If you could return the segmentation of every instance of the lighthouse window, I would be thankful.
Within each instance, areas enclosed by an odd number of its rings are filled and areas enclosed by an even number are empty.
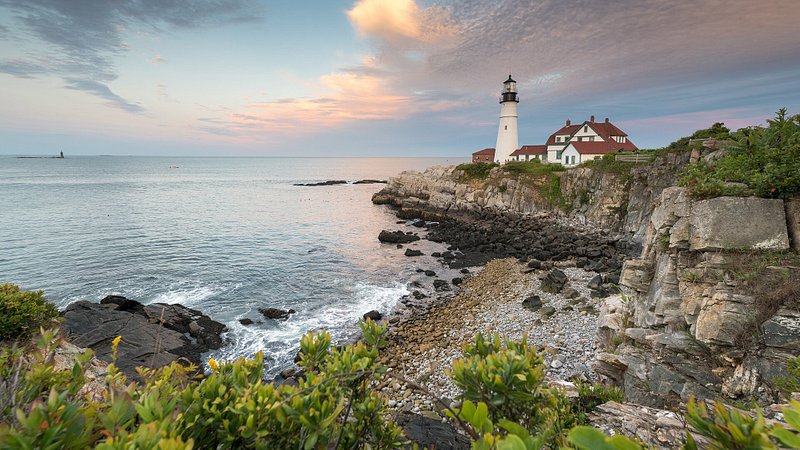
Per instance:
[[[504,126],[504,129],[507,130],[508,129],[507,126],[508,125]]]

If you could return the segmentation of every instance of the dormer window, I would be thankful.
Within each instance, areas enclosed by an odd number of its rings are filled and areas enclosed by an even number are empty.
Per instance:
[[[583,130],[584,134],[586,132],[588,132],[588,125],[585,125]]]

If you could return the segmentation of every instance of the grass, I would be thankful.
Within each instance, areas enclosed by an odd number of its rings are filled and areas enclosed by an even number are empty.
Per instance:
[[[464,174],[460,176],[460,181],[478,180],[482,180],[487,178],[493,168],[498,167],[498,164],[494,163],[464,163],[456,166],[456,170],[464,171]]]
[[[566,168],[560,164],[556,163],[543,164],[537,159],[529,161],[521,162],[509,162],[502,166],[502,171],[515,174],[524,174],[536,176],[541,176],[551,174],[557,172],[562,172],[566,170]]]
[[[611,153],[604,155],[601,159],[589,160],[581,163],[580,167],[586,167],[605,173],[620,175],[625,177],[625,182],[630,175],[631,170],[639,164],[632,162],[616,161],[616,154]]]

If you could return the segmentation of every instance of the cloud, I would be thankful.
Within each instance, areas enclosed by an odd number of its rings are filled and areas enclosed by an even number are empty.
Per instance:
[[[112,92],[107,85],[96,81],[85,79],[81,79],[67,78],[65,87],[68,89],[86,92],[106,100],[108,105],[128,112],[138,114],[142,113],[146,110],[138,104],[127,101],[118,95]]]
[[[249,0],[149,0],[127,1],[87,0],[74,1],[52,0],[0,0],[0,6],[12,12],[19,34],[31,35],[42,48],[36,48],[36,56],[26,59],[0,60],[0,72],[24,78],[48,75],[62,77],[67,83],[67,87],[72,86],[71,80],[92,81],[97,85],[90,89],[79,89],[106,99],[111,97],[100,87],[118,78],[114,60],[130,48],[122,36],[129,31],[159,32],[169,28],[192,28],[258,20],[262,9]],[[128,111],[138,112],[141,107],[118,97],[109,103]]]
[[[449,19],[449,13],[444,9],[436,7],[421,8],[417,5],[415,0],[360,0],[346,13],[359,35],[376,38],[395,45],[415,47],[415,44],[440,42],[454,36],[458,32],[455,26]]]
[[[159,54],[156,54],[152,60],[151,59],[151,63],[156,64],[160,64],[165,63],[168,61]]]

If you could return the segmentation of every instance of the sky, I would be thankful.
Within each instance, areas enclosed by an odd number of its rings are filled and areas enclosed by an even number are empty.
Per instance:
[[[214,0],[0,0],[0,154],[75,154],[291,156],[463,156],[496,143],[501,85],[510,73],[518,83],[520,144],[541,144],[569,118],[574,122],[608,117],[641,148],[656,148],[719,121],[733,128],[761,124],[782,106],[800,114],[800,3],[796,0],[531,0],[348,0],[302,1]]]

